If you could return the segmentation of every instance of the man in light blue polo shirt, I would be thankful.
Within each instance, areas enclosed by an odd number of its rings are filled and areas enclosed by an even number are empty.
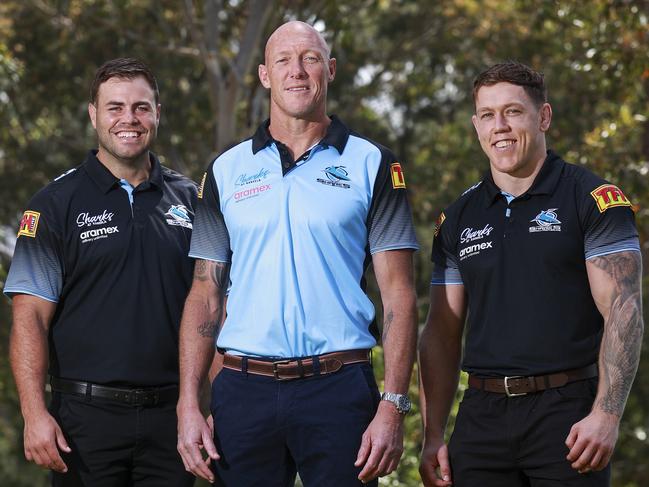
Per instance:
[[[185,306],[180,339],[181,387],[178,448],[188,471],[223,486],[292,486],[298,472],[306,487],[377,485],[377,478],[396,469],[402,451],[403,416],[411,407],[406,395],[415,351],[416,312],[411,253],[418,248],[406,194],[404,174],[394,155],[387,149],[349,130],[338,118],[326,114],[327,86],[335,77],[336,62],[322,36],[308,24],[294,21],[280,26],[267,41],[264,64],[259,66],[259,78],[271,97],[270,119],[251,137],[220,155],[209,167],[200,190],[190,255],[197,259],[193,285]],[[385,360],[385,392],[380,396],[369,361],[369,350],[376,344],[373,305],[365,293],[364,271],[372,262],[385,312],[382,335]],[[224,351],[224,367],[212,385],[213,434],[199,410],[198,393],[213,356],[215,336],[219,350]],[[227,316],[223,325],[225,294],[228,287]],[[210,456],[204,461],[200,452],[203,447]]]

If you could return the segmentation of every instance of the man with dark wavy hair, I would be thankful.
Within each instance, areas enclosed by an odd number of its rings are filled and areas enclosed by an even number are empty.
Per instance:
[[[24,446],[26,459],[53,472],[53,486],[121,487],[126,486],[190,486],[193,482],[175,449],[176,427],[175,407],[178,396],[178,332],[182,306],[190,285],[193,266],[188,254],[197,191],[194,182],[162,166],[150,148],[156,137],[160,114],[158,86],[149,68],[138,59],[122,58],[106,62],[97,70],[88,107],[90,119],[98,137],[98,149],[89,152],[83,164],[55,179],[31,199],[20,223],[15,253],[4,290],[14,300],[10,356],[25,423]],[[44,392],[47,372],[50,376],[52,402],[47,409]]]
[[[641,256],[631,203],[619,188],[579,166],[571,165],[545,146],[552,115],[542,74],[521,63],[507,62],[490,67],[475,79],[473,124],[491,167],[484,177],[444,210],[438,221],[432,248],[433,271],[428,319],[420,341],[422,406],[425,434],[420,470],[425,486],[608,486],[610,481],[610,459],[616,442],[620,419],[638,364],[643,326],[641,295]],[[463,369],[470,375],[448,448],[444,441],[444,430],[458,381],[464,333]]]

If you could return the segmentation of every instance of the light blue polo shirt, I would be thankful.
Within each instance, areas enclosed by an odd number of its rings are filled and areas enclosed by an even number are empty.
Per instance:
[[[302,357],[343,350],[371,348],[377,343],[370,329],[375,317],[374,307],[364,290],[364,273],[374,253],[398,249],[418,249],[406,192],[404,176],[400,165],[389,150],[350,131],[334,116],[323,140],[294,162],[285,146],[270,137],[267,120],[254,135],[223,153],[209,166],[201,188],[189,256],[200,259],[231,263],[231,284],[227,304],[227,317],[217,342],[218,347],[230,353],[266,357]]]

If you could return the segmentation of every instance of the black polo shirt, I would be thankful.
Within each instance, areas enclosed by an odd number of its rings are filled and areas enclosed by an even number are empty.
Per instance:
[[[569,164],[550,151],[538,176],[528,191],[508,203],[507,198],[494,183],[490,173],[479,183],[468,190],[441,215],[433,244],[432,259],[435,265],[431,285],[464,284],[468,302],[468,317],[462,368],[471,373],[502,376],[540,374],[581,367],[596,362],[603,328],[603,320],[592,298],[586,270],[586,259],[624,250],[640,251],[630,202],[619,189],[581,167]]]
[[[50,328],[50,375],[105,384],[157,385],[178,383],[178,329],[184,302],[192,280],[193,262],[188,255],[197,189],[192,181],[177,173],[161,166],[156,157],[151,155],[152,170],[149,179],[132,190],[132,205],[127,191],[121,187],[120,181],[90,152],[83,164],[56,179],[36,194],[30,202],[21,222],[15,251],[4,291],[9,296],[19,293],[31,294],[58,304]]]

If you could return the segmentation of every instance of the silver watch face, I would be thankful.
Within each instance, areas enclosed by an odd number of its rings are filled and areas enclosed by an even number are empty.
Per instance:
[[[409,412],[411,408],[411,402],[409,398],[406,394],[400,394],[385,392],[381,395],[381,399],[386,400],[393,403],[399,413],[404,414]]]
[[[411,402],[407,395],[399,395],[398,400],[397,408],[400,413],[404,413],[404,414],[410,411],[411,407]]]

